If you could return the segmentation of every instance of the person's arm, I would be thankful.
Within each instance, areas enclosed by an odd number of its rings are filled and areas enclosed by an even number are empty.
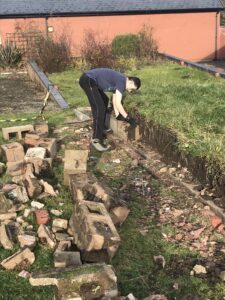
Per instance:
[[[113,98],[112,100],[114,109],[116,116],[119,114],[121,114],[124,119],[126,119],[128,115],[124,109],[122,103],[122,95],[120,91],[119,90],[115,90],[117,91],[113,94]]]

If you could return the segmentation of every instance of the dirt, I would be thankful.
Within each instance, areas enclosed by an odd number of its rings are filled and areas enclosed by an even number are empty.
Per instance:
[[[45,95],[45,93],[38,87],[37,87],[35,83],[30,80],[27,74],[11,73],[8,74],[0,73],[0,114],[9,113],[39,113],[41,109]],[[46,111],[53,111],[60,110],[58,104],[51,101],[49,101],[47,108],[46,106]]]

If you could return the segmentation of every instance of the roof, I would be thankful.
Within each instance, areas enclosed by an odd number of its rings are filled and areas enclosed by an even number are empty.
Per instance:
[[[54,15],[58,16],[63,15],[97,15],[120,14],[133,14],[169,12],[203,11],[215,11],[222,10],[223,6],[220,0],[0,0],[0,17],[16,17],[25,16],[27,17],[44,15],[45,16]]]

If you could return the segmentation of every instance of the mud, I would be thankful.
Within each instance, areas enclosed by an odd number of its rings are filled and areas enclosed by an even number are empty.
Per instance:
[[[27,74],[23,74],[13,73],[8,74],[0,73],[0,111],[1,119],[5,113],[38,113],[41,109],[45,95],[45,93],[32,82],[29,78]],[[60,109],[56,103],[49,101],[48,105],[44,111],[56,111]]]

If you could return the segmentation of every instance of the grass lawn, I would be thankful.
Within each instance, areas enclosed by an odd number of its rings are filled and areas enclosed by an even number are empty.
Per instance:
[[[137,109],[141,115],[159,125],[167,127],[177,134],[179,148],[194,155],[206,157],[211,161],[218,161],[221,167],[225,168],[225,149],[224,145],[225,137],[225,116],[224,112],[225,108],[225,83],[224,79],[214,77],[204,72],[170,62],[167,62],[130,72],[133,75],[139,76],[142,81],[142,86],[141,91],[131,96],[126,96],[125,106],[129,109]],[[57,84],[65,97],[72,107],[83,104],[87,104],[86,98],[79,86],[78,81],[80,73],[73,70],[69,70],[60,74],[51,74],[50,79]]]

